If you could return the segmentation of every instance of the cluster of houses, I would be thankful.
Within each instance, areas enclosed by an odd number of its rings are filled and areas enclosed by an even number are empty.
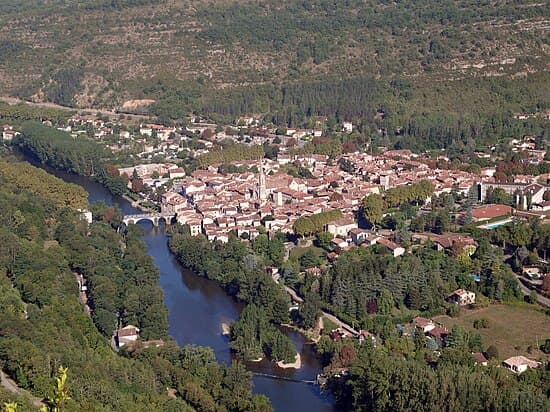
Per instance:
[[[298,218],[336,209],[342,211],[344,217],[327,225],[326,229],[334,236],[334,246],[340,248],[366,243],[386,245],[396,256],[404,253],[404,249],[386,237],[359,229],[354,217],[365,195],[379,193],[385,188],[411,184],[423,180],[431,180],[436,188],[436,194],[458,190],[466,193],[476,181],[476,176],[463,171],[433,170],[423,163],[410,159],[411,155],[409,151],[391,151],[375,157],[361,152],[341,156],[354,165],[353,173],[341,170],[337,162],[330,162],[327,155],[306,155],[292,156],[284,151],[274,160],[232,162],[236,167],[255,168],[260,173],[235,173],[227,175],[218,172],[218,165],[202,170],[196,170],[189,176],[182,176],[175,184],[171,194],[163,197],[161,207],[163,211],[177,213],[179,223],[200,222],[200,230],[196,233],[204,233],[209,239],[227,241],[229,231],[252,238],[258,235],[257,227],[263,224],[270,231],[292,232],[294,223]],[[142,165],[134,167],[138,175],[146,177],[156,170],[159,175],[168,175],[176,169],[175,165]],[[309,169],[312,178],[300,178],[291,176],[282,169],[289,163]],[[132,167],[119,170],[130,176],[133,172]]]
[[[410,325],[397,325],[397,327],[403,335],[411,336],[414,333],[421,333],[427,338],[427,347],[436,351],[441,348],[446,346],[450,332],[445,326],[427,318],[421,317],[416,317],[411,320]],[[356,338],[360,345],[369,340],[375,347],[378,341],[373,334],[365,330],[361,330],[357,333],[353,334],[341,328],[330,331],[329,336],[333,341],[338,341]],[[541,362],[535,361],[521,355],[508,358],[502,362],[502,366],[517,374],[521,374],[530,368],[540,368]],[[475,293],[460,289],[453,292],[449,297],[448,301],[459,305],[469,305],[475,303]],[[486,356],[481,352],[474,352],[471,354],[474,365],[487,366],[489,362]],[[347,368],[340,368],[335,373],[334,377],[345,376],[347,372]]]
[[[480,200],[484,200],[489,190],[500,188],[521,197],[522,203],[528,197],[533,210],[520,212],[507,205],[484,205],[471,210],[471,219],[477,222],[492,221],[498,217],[506,218],[514,214],[534,214],[538,205],[544,205],[543,196],[547,186],[530,181],[504,184],[497,183],[489,178],[459,170],[433,169],[408,150],[391,150],[375,156],[363,153],[349,153],[330,160],[327,155],[312,154],[292,155],[283,145],[276,159],[251,160],[231,162],[241,170],[256,170],[260,172],[220,173],[218,164],[188,174],[175,163],[146,163],[118,170],[129,177],[136,174],[149,186],[158,187],[170,181],[174,185],[162,196],[161,211],[175,214],[178,222],[190,226],[192,235],[203,233],[210,240],[228,241],[230,231],[245,239],[254,239],[259,233],[257,228],[263,224],[270,234],[277,232],[292,233],[294,223],[298,218],[338,209],[344,214],[341,219],[329,223],[324,229],[333,235],[331,244],[336,254],[353,246],[381,245],[397,257],[407,252],[390,234],[370,231],[358,227],[356,216],[364,196],[402,185],[409,185],[424,180],[432,182],[435,188],[435,195],[455,191],[467,195],[473,185],[480,185]],[[441,250],[459,250],[471,255],[478,245],[471,237],[455,234],[415,234],[413,239],[422,242],[429,239]],[[288,164],[308,169],[312,176],[308,178],[295,177],[285,171]],[[343,171],[338,163],[343,159],[354,167]],[[146,125],[145,133],[152,129],[152,125]]]
[[[136,174],[138,178],[142,179],[143,183],[153,188],[155,188],[165,184],[170,180],[180,179],[186,176],[185,170],[173,163],[148,163],[144,164],[140,164],[132,167],[120,168],[119,171],[120,175],[125,175],[129,179]]]

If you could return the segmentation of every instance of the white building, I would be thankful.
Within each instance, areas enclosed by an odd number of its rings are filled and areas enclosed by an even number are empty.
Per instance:
[[[523,373],[525,371],[529,368],[538,368],[541,364],[540,362],[534,361],[525,357],[520,355],[521,356],[516,356],[506,359],[503,363],[504,366],[509,369],[513,372],[519,374]]]
[[[342,131],[347,133],[351,133],[353,130],[353,124],[350,122],[343,122],[342,125]]]
[[[463,306],[475,303],[476,293],[462,289],[457,289],[448,298],[449,302],[454,303],[460,306]]]
[[[343,237],[347,236],[350,231],[353,229],[359,228],[357,224],[353,219],[346,219],[344,218],[327,224],[327,231],[336,236],[343,236]]]
[[[132,325],[128,325],[118,330],[117,331],[117,336],[118,346],[120,347],[124,346],[129,343],[134,342],[139,338],[139,333],[140,329]]]

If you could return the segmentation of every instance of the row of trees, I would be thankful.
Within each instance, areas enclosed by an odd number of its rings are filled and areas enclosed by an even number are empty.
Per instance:
[[[231,335],[230,346],[232,350],[245,359],[254,360],[267,356],[274,361],[294,362],[296,354],[296,350],[292,341],[272,324],[265,310],[251,303],[245,307],[239,318],[231,327]]]
[[[233,144],[225,147],[212,150],[198,157],[197,162],[199,167],[205,167],[214,164],[224,164],[244,160],[258,160],[264,158],[264,150],[262,145],[249,146],[242,144]]]
[[[28,191],[38,196],[54,202],[58,207],[68,207],[74,209],[85,209],[87,206],[87,193],[79,186],[72,184],[68,184],[42,170],[25,163],[13,162],[9,162],[0,158],[0,178],[9,186],[14,190],[19,190]]]
[[[375,226],[382,221],[383,213],[389,208],[395,208],[404,205],[414,203],[418,204],[426,201],[429,197],[433,195],[434,189],[434,185],[426,180],[409,185],[402,185],[389,189],[381,194],[371,194],[365,197],[362,202],[362,212],[365,219]]]
[[[48,120],[56,124],[64,122],[71,116],[72,112],[67,110],[62,110],[50,108],[34,106],[21,103],[13,105],[9,105],[8,103],[0,102],[0,120],[3,122],[20,124],[26,121],[39,121]]]
[[[298,218],[294,223],[293,226],[294,233],[299,236],[304,236],[318,233],[324,230],[326,225],[331,222],[338,220],[342,217],[342,212],[339,210],[330,210],[332,211],[318,213],[308,216]]]
[[[79,175],[85,175],[93,177],[116,194],[125,193],[127,181],[124,177],[119,175],[118,170],[108,163],[109,155],[100,144],[83,137],[74,138],[68,133],[34,122],[24,122],[21,129],[21,135],[13,141],[18,146],[25,152],[30,154],[42,162],[55,168]]]

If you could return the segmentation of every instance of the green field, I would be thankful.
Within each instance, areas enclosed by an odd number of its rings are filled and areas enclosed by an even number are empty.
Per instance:
[[[473,311],[464,310],[458,318],[452,318],[445,316],[438,316],[433,319],[450,329],[456,324],[466,329],[480,333],[483,339],[484,348],[493,345],[498,348],[500,360],[516,355],[523,355],[533,358],[549,356],[537,349],[537,342],[539,346],[546,339],[550,338],[550,317],[535,306],[526,304],[516,305],[508,305],[500,304]],[[477,319],[486,318],[489,322],[489,327],[485,329],[474,329],[473,322]],[[530,354],[526,351],[530,345],[535,349]]]
[[[324,250],[315,246],[311,246],[307,247],[295,247],[291,250],[290,254],[290,258],[293,259],[298,259],[305,254],[308,250],[312,250],[315,254],[318,257],[322,257],[324,254]]]

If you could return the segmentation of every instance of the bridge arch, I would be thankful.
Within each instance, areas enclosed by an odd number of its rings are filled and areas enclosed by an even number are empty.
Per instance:
[[[175,220],[175,214],[167,213],[143,213],[145,214],[128,215],[123,217],[123,222],[126,226],[130,224],[136,224],[142,221],[147,221],[152,222],[153,226],[158,227],[161,220],[166,225],[172,224]]]

